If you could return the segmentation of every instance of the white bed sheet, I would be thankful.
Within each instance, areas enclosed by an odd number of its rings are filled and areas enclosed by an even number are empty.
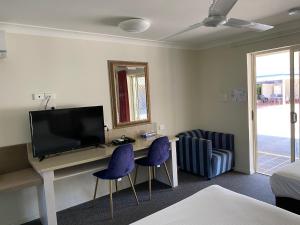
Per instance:
[[[200,191],[193,195],[173,205],[142,219],[132,224],[133,225],[300,225],[300,216],[268,204],[243,195],[239,194],[216,185],[214,185]]]
[[[297,160],[297,161],[286,166],[280,169],[273,174],[270,178],[270,182],[272,190],[275,196],[280,197],[287,197],[295,199],[300,200],[300,160]]]

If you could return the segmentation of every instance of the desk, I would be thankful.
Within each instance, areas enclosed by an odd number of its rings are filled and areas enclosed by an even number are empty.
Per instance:
[[[75,176],[80,174],[89,173],[106,168],[109,160],[116,146],[111,146],[103,148],[97,148],[77,150],[78,151],[64,153],[64,154],[48,158],[40,162],[37,158],[33,158],[31,146],[30,143],[27,148],[29,161],[32,166],[41,176],[44,184],[39,187],[39,203],[41,220],[43,225],[57,225],[56,209],[55,200],[54,182],[65,178]],[[171,176],[173,187],[178,186],[177,166],[176,141],[179,139],[175,137],[169,137],[171,146],[171,155],[167,163],[168,168],[171,172]],[[137,139],[133,146],[135,158],[144,157],[147,153],[147,149],[154,139]],[[163,173],[161,175],[158,170],[156,179],[164,183],[169,184]]]

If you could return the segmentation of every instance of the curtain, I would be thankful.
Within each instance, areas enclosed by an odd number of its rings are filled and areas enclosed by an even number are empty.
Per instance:
[[[129,100],[128,91],[127,78],[127,74],[125,70],[123,70],[118,72],[118,78],[119,96],[119,118],[120,122],[130,122],[130,117]]]

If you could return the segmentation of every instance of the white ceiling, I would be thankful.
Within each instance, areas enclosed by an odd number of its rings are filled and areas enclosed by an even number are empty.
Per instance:
[[[131,37],[152,40],[158,40],[164,37],[177,32],[193,24],[201,21],[207,16],[209,7],[212,1],[208,0],[147,0],[0,0],[0,22],[6,22],[64,29],[114,35],[126,37]],[[239,0],[227,17],[236,18],[261,22],[265,22],[271,25],[275,25],[295,20],[300,19],[300,16],[289,17],[286,11],[291,8],[300,6],[300,0]],[[180,35],[169,40],[170,41],[182,44],[191,44],[195,46],[202,46],[209,42],[221,40],[248,31],[243,29],[225,28],[224,27],[212,28],[201,27],[196,30]],[[152,21],[152,25],[149,30],[140,34],[130,34],[123,31],[118,28],[118,22],[128,18],[146,18]]]

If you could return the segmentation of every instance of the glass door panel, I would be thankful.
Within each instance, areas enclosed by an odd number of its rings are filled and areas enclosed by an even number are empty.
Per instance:
[[[295,143],[292,137],[293,131],[291,128],[291,122],[290,117],[293,106],[294,99],[292,87],[294,87],[290,74],[290,52],[288,48],[287,50],[275,51],[259,54],[255,56],[257,101],[256,105],[257,137],[257,155],[256,159],[257,163],[256,167],[258,172],[270,175],[277,169],[290,163],[291,161],[291,150]]]

